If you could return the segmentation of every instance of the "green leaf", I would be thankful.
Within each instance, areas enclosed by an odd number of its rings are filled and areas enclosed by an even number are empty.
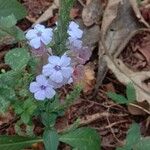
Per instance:
[[[101,149],[100,144],[100,138],[96,131],[94,129],[88,128],[80,128],[76,130],[60,136],[59,140],[62,142],[66,143],[70,145],[74,148],[77,148],[79,150],[99,150]]]
[[[13,100],[15,98],[15,94],[14,90],[10,88],[5,85],[5,86],[0,87],[0,113],[2,113],[3,114],[7,109],[10,104],[11,100]]]
[[[117,103],[120,104],[127,104],[128,102],[128,100],[123,96],[122,95],[111,92],[109,92],[108,91],[107,96]]]
[[[127,146],[131,146],[131,147],[139,141],[141,136],[140,132],[140,128],[138,124],[134,123],[133,123],[128,131],[126,139],[126,144]]]
[[[45,147],[46,150],[57,150],[59,143],[59,137],[56,131],[54,130],[45,130],[43,136],[44,143]]]
[[[148,137],[144,138],[143,138],[138,142],[137,143],[134,147],[133,150],[150,150],[150,138],[146,138]]]
[[[22,72],[18,71],[14,71],[12,70],[5,73],[1,74],[0,75],[0,85],[4,85],[2,86],[6,85],[10,87],[14,87],[22,77]]]
[[[3,150],[21,150],[25,148],[30,146],[35,143],[40,142],[43,140],[39,138],[31,138],[16,136],[0,136],[0,149]]]
[[[9,15],[14,14],[14,16],[15,16],[17,20],[19,20],[25,17],[26,15],[27,14],[25,9],[24,6],[23,6],[16,0],[0,0],[0,16],[4,16],[5,17]]]
[[[6,42],[6,41],[13,43],[17,42],[15,41],[20,41],[25,39],[25,37],[23,31],[21,30],[16,26],[15,26],[17,22],[17,21],[14,15],[12,14],[10,15],[5,17],[1,17],[0,20],[0,44],[2,44]]]
[[[127,98],[129,103],[132,102],[134,102],[136,99],[136,92],[134,87],[132,83],[130,83],[127,85],[126,92]]]
[[[17,21],[14,15],[13,14],[6,17],[1,17],[0,20],[0,26],[4,27],[5,28],[10,28],[16,25]]]
[[[21,119],[25,124],[29,124],[28,123],[30,120],[30,116],[31,118],[30,114],[26,113],[28,112],[23,112],[21,115]]]
[[[56,120],[58,116],[56,113],[54,113],[48,114],[44,112],[45,113],[40,114],[42,115],[42,122],[45,126],[46,127],[53,127],[55,124]]]
[[[30,56],[27,50],[23,48],[15,48],[17,49],[13,49],[8,52],[5,56],[5,63],[10,65],[13,70],[19,70],[23,69],[27,65],[30,58]]]
[[[117,150],[129,150],[133,149],[136,144],[140,141],[141,136],[140,132],[140,128],[138,124],[134,123],[133,123],[128,131],[126,139],[126,142],[124,146],[120,148],[117,148]]]

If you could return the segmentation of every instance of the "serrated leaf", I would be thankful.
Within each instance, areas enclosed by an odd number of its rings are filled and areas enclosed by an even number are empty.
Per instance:
[[[19,20],[25,17],[27,13],[24,6],[20,4],[17,0],[0,0],[0,16],[1,16],[5,17],[10,15],[13,14],[15,15],[13,16],[15,16],[17,20]]]
[[[146,138],[148,137],[144,138],[142,138],[139,142],[138,141],[136,145],[135,145],[133,150],[150,150],[150,137]]]
[[[107,96],[117,103],[120,104],[127,104],[128,102],[128,100],[123,96],[122,95],[111,92],[109,92],[108,91]]]
[[[4,27],[5,28],[10,28],[16,25],[17,21],[14,15],[13,14],[6,17],[1,17],[0,20],[0,26]]]
[[[68,144],[74,148],[77,148],[79,150],[99,150],[101,149],[100,144],[100,138],[96,131],[94,129],[88,128],[80,128],[78,129],[63,135],[61,135],[59,139],[60,141]]]
[[[21,72],[19,71],[14,71],[12,70],[5,73],[1,74],[0,75],[0,85],[6,85],[10,87],[14,87],[14,85],[16,85],[22,76]]]
[[[22,48],[15,48],[17,49],[13,49],[8,52],[5,56],[5,63],[10,65],[13,70],[20,70],[27,66],[29,59],[30,61],[30,55],[26,49]]]
[[[21,150],[25,148],[30,146],[35,143],[40,142],[43,140],[39,138],[31,138],[16,136],[0,136],[0,149],[3,150]]]
[[[0,113],[2,113],[3,114],[7,109],[10,104],[10,101],[15,98],[15,94],[14,90],[10,88],[5,85],[5,86],[0,87]]]
[[[54,130],[45,130],[43,136],[44,144],[45,146],[45,150],[57,150],[59,143],[59,137],[56,131]]]
[[[134,87],[132,83],[129,83],[127,86],[126,90],[126,94],[127,96],[128,102],[132,102],[136,101],[136,92]]]

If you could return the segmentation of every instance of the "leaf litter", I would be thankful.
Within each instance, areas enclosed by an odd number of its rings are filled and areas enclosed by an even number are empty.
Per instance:
[[[83,28],[87,33],[85,35],[85,43],[93,46],[93,55],[91,58],[90,63],[86,64],[85,74],[87,79],[83,81],[84,85],[84,91],[81,95],[81,98],[67,110],[64,117],[58,119],[56,125],[58,130],[64,130],[66,126],[70,126],[76,119],[80,118],[80,126],[89,126],[95,128],[102,137],[102,144],[103,150],[113,150],[118,146],[123,145],[128,129],[133,120],[138,122],[141,126],[141,130],[144,136],[150,136],[149,130],[150,126],[150,122],[146,114],[142,109],[143,108],[150,112],[150,70],[150,55],[149,51],[150,45],[149,16],[149,5],[148,0],[143,0],[139,6],[135,0],[115,0],[117,1],[109,0],[110,1],[102,0],[79,0],[76,4],[71,13],[72,19],[76,18],[81,24]],[[28,0],[23,0],[23,4],[28,8],[28,17],[17,25],[20,26],[25,30],[33,23],[37,23],[45,22],[48,26],[53,25],[57,17],[57,11],[59,8],[55,1],[42,0],[36,0],[32,1]],[[137,101],[135,105],[140,107],[125,107],[112,102],[106,95],[108,91],[111,91],[124,94],[125,86],[132,81],[137,93]],[[14,127],[15,117],[10,114],[0,118],[0,133],[2,134],[6,133],[11,135],[15,133]],[[6,51],[12,47],[11,43],[7,42],[0,47],[0,69],[10,69],[4,63],[3,59]],[[34,132],[38,135],[42,134],[43,130],[43,126],[37,118],[33,118],[35,127]],[[59,91],[62,98],[72,89],[72,86],[66,86]],[[32,146],[36,150],[43,150],[43,144],[37,144]],[[95,83],[98,84],[97,93],[95,97],[91,96],[94,91]],[[67,146],[61,145],[60,150],[71,149]],[[97,53],[98,57],[94,54]],[[9,114],[12,111],[8,111]],[[10,125],[10,120],[12,124]]]

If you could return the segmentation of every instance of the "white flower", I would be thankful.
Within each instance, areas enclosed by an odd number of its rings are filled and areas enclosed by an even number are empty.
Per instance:
[[[41,75],[39,75],[36,77],[36,81],[31,83],[29,89],[31,93],[35,93],[34,94],[35,99],[40,100],[44,100],[46,98],[52,98],[56,93],[52,86],[52,85],[49,84],[48,81],[45,76]]]
[[[68,31],[67,31],[71,38],[75,39],[79,39],[82,38],[83,32],[80,28],[79,30],[79,25],[77,24],[73,21],[71,21],[69,27]]]
[[[83,42],[81,40],[77,39],[76,39],[69,37],[69,44],[68,48],[71,49],[73,47],[77,48],[78,49],[82,48],[82,46]]]
[[[36,49],[41,48],[39,47],[43,44],[42,43],[46,45],[50,43],[52,39],[53,33],[51,28],[45,28],[45,26],[43,25],[38,24],[36,25],[35,25],[33,29],[31,29],[26,33],[26,37],[29,41],[30,46]]]
[[[69,47],[73,47],[71,46],[75,47],[80,48],[82,47],[82,41],[79,39],[82,38],[83,32],[80,28],[79,30],[79,25],[77,24],[73,21],[71,21],[69,25],[69,28],[67,32],[68,32],[69,36]]]
[[[49,80],[56,83],[60,84],[64,82],[65,81],[69,80],[71,77],[73,72],[73,68],[71,66],[71,58],[66,55],[64,55],[60,57],[56,56],[50,56],[48,59],[49,63],[47,65],[43,66],[43,68],[42,72],[45,76],[49,77]]]

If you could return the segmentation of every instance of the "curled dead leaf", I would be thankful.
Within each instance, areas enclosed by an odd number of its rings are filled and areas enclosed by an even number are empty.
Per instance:
[[[105,59],[107,63],[108,68],[113,72],[119,81],[126,85],[131,82],[132,83],[134,84],[134,87],[136,91],[137,101],[140,102],[147,101],[150,105],[150,86],[147,85],[149,84],[145,82],[150,79],[150,71],[133,72],[133,71],[128,68],[120,59],[115,59],[108,57],[110,56],[105,56]]]
[[[139,9],[138,5],[137,0],[129,0],[130,3],[133,9],[136,16],[139,20],[139,21],[145,25],[146,27],[150,28],[150,25],[146,22]]]
[[[129,104],[128,107],[128,111],[133,115],[145,115],[147,111],[148,113],[150,110],[150,105],[148,105],[146,101],[142,101],[144,102],[137,102],[134,104]]]

